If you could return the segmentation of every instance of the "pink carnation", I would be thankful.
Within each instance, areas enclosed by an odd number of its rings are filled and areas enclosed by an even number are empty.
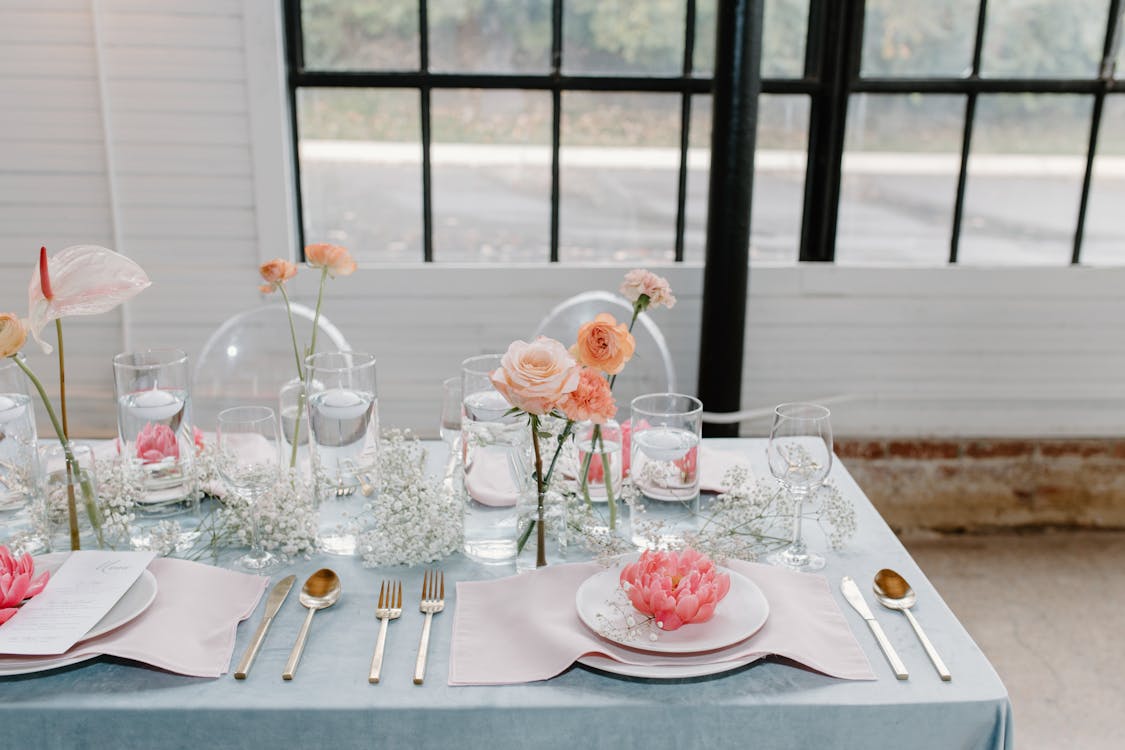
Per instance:
[[[590,421],[596,424],[603,424],[615,416],[617,408],[607,380],[599,371],[584,366],[580,372],[578,386],[562,400],[559,407],[568,419],[576,421]]]
[[[687,549],[680,552],[645,551],[637,562],[627,565],[620,574],[620,582],[634,607],[640,612],[653,618],[657,626],[666,631],[676,630],[685,624],[706,622],[711,619],[719,602],[726,596],[731,585],[728,574],[719,573],[710,558],[692,549]]]
[[[14,558],[6,546],[0,546],[0,625],[5,622],[18,612],[19,605],[40,593],[45,587],[49,579],[49,572],[45,572],[38,578],[33,580],[34,572],[34,563],[30,555],[26,553],[20,558]]]
[[[669,282],[664,278],[646,270],[636,269],[627,273],[619,292],[628,300],[642,310],[652,307],[658,307],[663,306],[671,308],[675,305],[676,299],[671,290]]]
[[[179,459],[179,448],[176,436],[170,427],[162,424],[146,423],[136,438],[136,456],[146,464],[157,463],[169,457]]]

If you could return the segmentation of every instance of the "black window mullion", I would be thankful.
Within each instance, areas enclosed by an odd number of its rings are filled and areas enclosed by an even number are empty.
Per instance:
[[[951,230],[949,264],[957,264],[968,174],[968,162],[971,151],[971,142],[975,118],[977,95],[976,90],[971,90],[967,93],[961,155]],[[975,35],[970,80],[980,80],[984,32],[987,18],[987,0],[980,0]]]
[[[428,0],[419,0],[419,10],[420,69],[423,79],[420,91],[421,142],[422,154],[422,181],[423,257],[423,261],[427,263],[433,262],[432,170],[431,155],[432,136],[431,103],[431,88],[428,82],[429,65]]]
[[[550,237],[549,260],[552,264],[560,261],[559,245],[560,203],[560,157],[561,135],[561,85],[562,33],[563,15],[562,0],[552,0],[552,28],[550,89],[552,94],[551,186],[550,205]]]
[[[691,96],[685,88],[681,100],[680,160],[679,168],[677,195],[677,212],[675,230],[675,262],[684,261],[684,239],[686,219],[686,208],[688,165],[688,153],[690,140]],[[684,52],[682,71],[686,83],[692,76],[696,14],[696,0],[687,0],[686,5]]]
[[[288,65],[288,83],[287,88],[292,160],[295,186],[293,206],[295,213],[297,240],[297,260],[303,263],[305,240],[301,169],[299,155],[299,124],[297,112],[297,86],[295,82],[298,75],[303,68],[303,37],[301,22],[301,0],[290,0],[285,5],[285,15],[286,33],[285,47]]]

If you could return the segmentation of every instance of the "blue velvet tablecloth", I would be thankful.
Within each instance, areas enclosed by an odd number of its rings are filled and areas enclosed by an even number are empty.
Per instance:
[[[661,682],[620,678],[577,666],[549,681],[518,686],[452,687],[446,685],[455,587],[447,584],[447,611],[434,619],[427,680],[421,687],[411,681],[423,616],[415,610],[422,569],[365,570],[357,560],[328,557],[299,562],[280,574],[295,573],[299,583],[319,567],[332,566],[341,576],[344,594],[336,606],[317,614],[297,678],[285,683],[280,675],[304,613],[294,591],[283,607],[247,680],[188,678],[121,661],[103,659],[55,671],[0,679],[0,710],[8,748],[175,748],[404,747],[622,749],[629,748],[934,748],[1012,748],[1012,711],[1005,687],[985,657],[838,461],[831,477],[856,506],[860,529],[846,551],[830,554],[825,574],[879,679],[873,682],[846,682],[771,660],[711,678]],[[953,682],[941,682],[903,615],[877,608],[875,613],[911,672],[909,681],[896,680],[861,618],[841,598],[837,584],[844,574],[857,579],[875,608],[867,583],[883,567],[895,568],[910,581],[919,597],[915,612],[953,674]],[[374,610],[380,580],[389,575],[405,579],[407,606],[402,617],[391,624],[381,685],[368,685],[367,674],[377,632]],[[447,582],[512,575],[512,568],[482,567],[457,556],[443,563]],[[719,448],[744,452],[759,475],[766,475],[763,440],[714,441]],[[259,612],[240,626],[234,660],[238,660],[261,616]],[[440,466],[444,445],[433,443],[431,461]],[[810,547],[822,544],[815,529],[809,530]]]

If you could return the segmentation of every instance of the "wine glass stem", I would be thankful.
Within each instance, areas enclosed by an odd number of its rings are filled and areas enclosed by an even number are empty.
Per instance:
[[[790,548],[790,554],[794,556],[801,556],[805,554],[806,550],[802,532],[804,493],[791,491],[794,503],[793,536]]]
[[[258,558],[262,553],[259,528],[258,493],[251,490],[249,512],[251,537],[250,539],[251,557]]]

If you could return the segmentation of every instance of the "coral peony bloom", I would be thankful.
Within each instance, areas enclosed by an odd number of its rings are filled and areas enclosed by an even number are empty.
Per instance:
[[[330,275],[334,277],[349,275],[357,269],[357,265],[345,247],[324,243],[318,243],[306,246],[305,252],[306,261],[311,268],[327,268]]]
[[[169,457],[179,459],[179,448],[176,436],[172,429],[166,425],[151,423],[145,424],[136,438],[136,457],[142,460],[144,464],[157,463]]]
[[[52,352],[52,347],[40,338],[41,328],[56,319],[72,315],[92,315],[109,311],[149,286],[151,282],[141,267],[128,258],[104,247],[89,245],[67,247],[52,258],[47,258],[45,248],[41,248],[39,265],[29,284],[29,315],[27,323],[30,332],[45,353]]]
[[[608,383],[604,376],[596,370],[589,367],[583,367],[580,371],[578,386],[560,402],[559,408],[568,419],[576,421],[590,421],[596,424],[603,424],[615,416],[617,407]]]
[[[649,307],[658,307],[663,306],[671,308],[675,305],[676,299],[667,280],[649,271],[641,269],[636,269],[627,273],[619,291],[628,300],[643,311]]]
[[[601,313],[593,320],[582,325],[579,329],[575,345],[571,347],[570,352],[581,364],[612,374],[620,373],[635,351],[635,340],[625,323],[618,324],[611,314]]]
[[[640,612],[653,618],[657,626],[666,631],[676,630],[685,624],[706,622],[711,619],[719,602],[726,596],[730,587],[729,575],[718,572],[710,558],[692,549],[687,549],[680,552],[645,551],[637,562],[627,565],[620,574],[620,582],[634,607]]]
[[[26,341],[28,333],[26,326],[16,315],[9,313],[1,313],[0,318],[0,358],[13,356],[20,351]]]
[[[511,344],[501,360],[501,366],[489,376],[493,385],[511,405],[530,414],[543,415],[558,407],[565,397],[578,387],[580,379],[580,368],[564,346],[556,340],[541,336],[531,343],[518,340]]]
[[[34,563],[30,555],[26,553],[18,559],[13,557],[7,547],[0,545],[0,625],[17,613],[20,604],[40,593],[46,586],[50,576],[46,571],[38,578],[34,580]]]
[[[270,293],[279,285],[292,278],[297,274],[298,269],[296,265],[280,258],[276,258],[261,265],[259,271],[262,278],[266,283],[258,288],[265,293]]]

